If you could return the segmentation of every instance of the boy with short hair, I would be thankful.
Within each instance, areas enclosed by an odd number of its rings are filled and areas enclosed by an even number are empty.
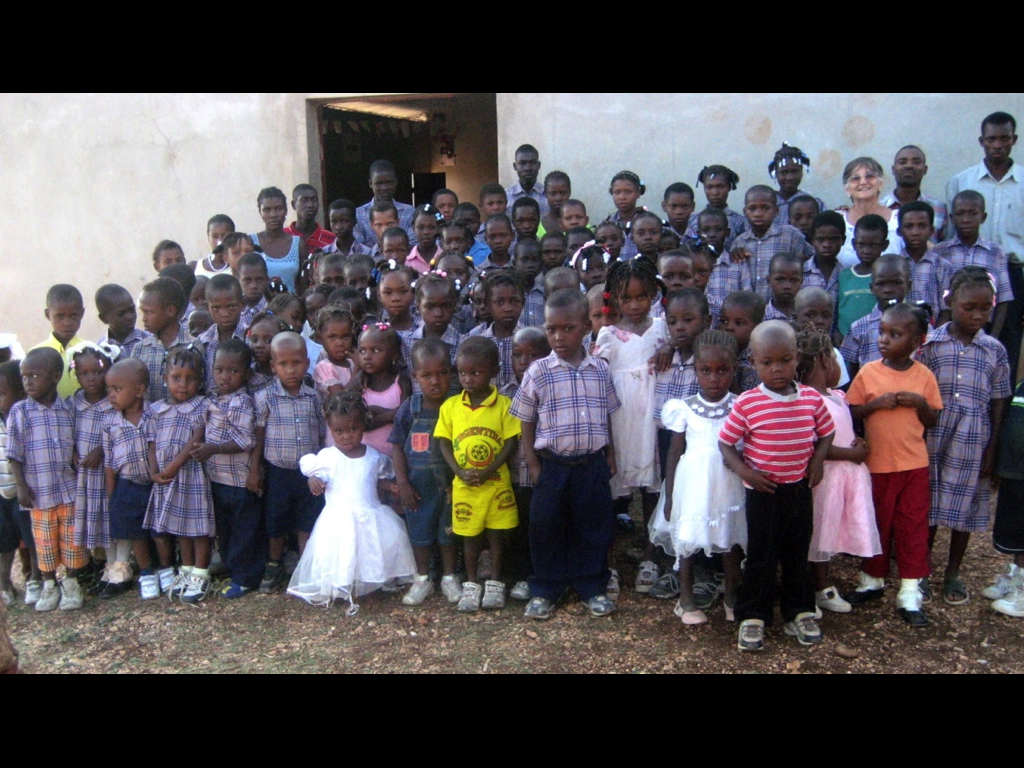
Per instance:
[[[521,324],[525,326],[539,326],[543,324],[544,303],[543,270],[541,248],[535,239],[523,239],[516,243],[514,251],[514,270],[520,275],[523,285],[527,287],[524,300],[524,307],[521,317]]]
[[[326,423],[319,397],[303,380],[309,365],[305,341],[298,333],[282,332],[274,337],[271,346],[271,366],[275,376],[274,383],[254,394],[256,440],[247,488],[263,488],[264,459],[266,475],[264,510],[269,546],[269,557],[259,585],[260,594],[269,594],[282,584],[286,576],[283,566],[286,536],[296,529],[301,554],[323,505],[323,497],[313,496],[305,477],[299,469],[299,457],[308,454],[316,454],[321,450],[326,432]]]
[[[196,283],[196,276],[193,270],[184,264],[173,264],[160,271],[159,277],[164,277],[172,279],[180,285],[186,298],[186,306],[179,319],[181,323],[195,308],[189,299]]]
[[[1014,298],[1009,276],[1008,259],[999,244],[980,237],[981,226],[987,219],[985,198],[981,193],[973,190],[964,190],[954,195],[950,208],[950,218],[956,235],[937,244],[934,249],[935,254],[948,260],[954,271],[966,266],[979,266],[985,268],[994,278],[996,285],[996,306],[992,315],[991,330],[987,331],[988,335],[998,338],[1002,332],[1009,304]],[[938,319],[940,323],[949,320],[949,312],[944,308],[944,315]]]
[[[67,284],[56,284],[47,291],[45,315],[53,330],[47,339],[31,349],[49,348],[56,351],[62,359],[66,358],[67,350],[84,341],[77,335],[84,315],[84,302],[81,292],[74,286]],[[60,397],[66,399],[80,388],[75,372],[65,365],[63,369],[57,391]]]
[[[543,277],[544,293],[546,302],[548,298],[558,291],[568,289],[580,292],[581,288],[581,284],[578,273],[574,269],[562,266],[549,270]]]
[[[370,256],[375,262],[381,258],[382,244],[382,239],[385,231],[393,227],[399,227],[399,212],[393,201],[375,202],[368,210],[368,222],[375,239],[371,246]]]
[[[676,182],[667,187],[663,196],[662,209],[665,213],[669,228],[677,235],[681,244],[685,243],[689,244],[694,242],[693,238],[688,237],[686,233],[690,218],[695,209],[695,201],[694,190],[687,184],[680,182]]]
[[[472,258],[476,268],[486,259],[490,252],[484,240],[485,238],[484,228],[481,222],[481,212],[473,203],[465,202],[457,204],[453,213],[453,223],[465,227],[471,235],[471,239],[467,246],[466,254]]]
[[[429,574],[431,557],[436,544],[441,553],[442,569],[441,591],[448,603],[457,603],[462,597],[462,588],[455,575],[456,553],[449,496],[452,474],[441,453],[438,439],[434,437],[442,405],[447,399],[451,383],[452,368],[448,346],[440,338],[428,337],[417,341],[411,348],[412,375],[420,391],[399,406],[388,442],[395,445],[392,457],[406,524],[416,563],[417,575],[402,601],[404,605],[414,606],[422,604],[435,590]]]
[[[860,218],[854,226],[854,234],[853,245],[858,259],[858,263],[841,271],[838,280],[837,325],[839,334],[843,337],[848,334],[853,323],[871,312],[877,303],[871,291],[872,266],[879,257],[888,247],[888,223],[879,215],[869,214]]]
[[[524,451],[534,489],[530,510],[530,545],[534,568],[526,617],[539,620],[549,619],[554,602],[570,584],[594,616],[608,616],[616,608],[605,592],[608,583],[607,552],[611,543],[615,519],[609,482],[616,469],[609,416],[620,406],[606,361],[591,356],[581,344],[590,327],[587,300],[578,288],[555,291],[545,302],[545,331],[553,353],[530,365],[515,396],[511,413],[522,421]]]
[[[811,237],[811,227],[815,218],[823,212],[817,200],[809,195],[799,195],[788,202],[786,216],[782,216],[781,205],[780,209],[780,217],[784,218],[785,222],[799,230],[810,243]]]
[[[755,366],[751,363],[751,352],[749,345],[752,332],[764,319],[766,303],[759,295],[751,291],[736,291],[725,297],[720,309],[717,327],[736,338],[738,349],[736,372],[732,391],[737,395],[755,387],[760,383]]]
[[[373,224],[370,211],[377,203],[391,203],[396,213],[394,225],[403,227],[409,235],[411,244],[416,244],[415,234],[412,228],[412,217],[415,209],[411,205],[394,200],[398,185],[397,170],[390,160],[378,159],[371,164],[369,170],[369,185],[373,193],[373,199],[355,210],[356,219],[355,236],[360,243],[370,248],[379,243],[379,234]]]
[[[505,606],[505,585],[502,579],[502,558],[507,531],[515,528],[519,521],[507,463],[515,451],[521,429],[519,420],[508,413],[512,402],[489,383],[499,372],[499,355],[497,345],[490,339],[477,336],[462,341],[456,356],[456,365],[463,392],[446,400],[441,407],[435,431],[441,453],[455,477],[452,488],[453,532],[463,537],[467,577],[458,606],[459,612],[473,612],[479,609],[499,609]],[[485,582],[482,596],[477,577],[477,565],[480,552],[480,536],[485,530],[490,547],[493,577]]]
[[[331,202],[328,211],[328,222],[332,233],[335,237],[334,242],[324,247],[324,253],[337,253],[344,257],[356,254],[364,254],[369,255],[371,249],[357,240],[354,234],[356,223],[356,205],[349,200],[340,198]]]
[[[110,343],[117,345],[121,350],[121,357],[129,356],[133,348],[146,337],[147,333],[136,328],[137,314],[135,301],[126,288],[116,284],[107,284],[100,287],[94,296],[99,318],[107,328],[106,333],[97,342],[101,344]]]
[[[219,274],[210,280],[206,293],[209,312],[214,324],[197,339],[203,345],[206,371],[205,392],[209,394],[215,391],[214,364],[216,353],[219,345],[234,337],[245,343],[245,329],[239,324],[244,300],[241,284],[231,275]]]
[[[167,239],[163,239],[155,247],[152,254],[152,258],[154,269],[158,274],[162,272],[166,267],[176,264],[186,265],[186,258],[182,248],[177,242]]]
[[[408,266],[415,269],[417,273],[422,274],[430,270],[430,265],[417,254],[410,258],[410,247],[407,234],[399,227],[389,227],[381,236],[381,250],[376,256],[378,263],[382,264],[390,260],[395,262],[399,266]]]
[[[781,252],[772,257],[769,264],[768,281],[771,293],[771,299],[766,306],[764,320],[779,319],[789,322],[793,320],[795,315],[794,300],[803,283],[804,260],[798,255],[787,252]]]
[[[884,254],[873,263],[871,273],[871,291],[876,303],[872,311],[854,323],[842,343],[840,351],[846,362],[850,377],[855,378],[858,370],[867,363],[881,359],[881,354],[878,349],[879,326],[884,310],[893,304],[903,302],[910,289],[911,279],[910,265],[906,259],[896,254]]]
[[[511,217],[517,241],[524,239],[536,239],[541,220],[540,207],[535,199],[527,197],[521,197],[512,204],[511,211]]]
[[[237,268],[238,272],[237,278],[242,290],[243,304],[239,321],[239,327],[243,332],[248,329],[256,315],[267,310],[268,304],[266,295],[269,282],[269,275],[266,262],[261,254],[250,253],[244,255],[239,259]]]
[[[478,272],[483,272],[490,269],[498,269],[511,267],[511,257],[509,252],[514,238],[514,232],[511,220],[503,212],[489,217],[485,224],[485,241],[491,252],[488,256],[477,268]]]
[[[74,544],[74,504],[76,493],[76,476],[73,466],[74,440],[74,409],[57,392],[65,368],[64,359],[56,349],[43,347],[31,350],[21,363],[21,374],[27,399],[14,404],[7,419],[7,457],[18,487],[18,501],[23,508],[31,510],[32,532],[43,580],[43,589],[35,608],[39,612],[51,611],[59,606],[63,610],[76,610],[83,606],[83,595],[77,579],[78,570],[88,565],[89,551]],[[55,572],[62,563],[68,571],[58,590]]]
[[[935,211],[929,203],[918,200],[899,207],[897,211],[899,225],[897,232],[904,244],[902,255],[909,263],[911,274],[911,289],[907,297],[908,303],[926,303],[933,325],[944,307],[943,298],[949,290],[954,269],[947,259],[928,246],[935,233]]]
[[[575,199],[569,199],[562,205],[561,226],[561,232],[567,232],[574,227],[588,227],[589,223],[589,217],[587,213],[586,205],[582,201]]]
[[[179,284],[169,278],[159,278],[144,286],[138,304],[142,315],[143,327],[150,334],[132,349],[131,356],[140,358],[146,365],[149,373],[149,383],[147,391],[147,400],[152,403],[164,400],[166,396],[166,384],[164,380],[164,363],[167,350],[176,345],[187,345],[194,338],[180,324],[178,319],[185,305],[185,296]]]
[[[821,287],[832,297],[833,315],[838,301],[840,267],[838,263],[838,254],[846,240],[844,220],[841,215],[833,211],[828,211],[815,216],[810,226],[809,240],[815,252],[814,257],[805,261],[803,268],[803,287]],[[791,203],[791,210],[795,202]]]
[[[297,219],[284,229],[285,233],[302,238],[307,247],[307,252],[311,254],[331,246],[336,241],[336,236],[331,232],[319,226],[316,219],[319,209],[319,200],[317,190],[311,185],[307,183],[300,183],[293,189],[291,205],[296,214]]]
[[[738,647],[741,651],[759,651],[763,648],[764,628],[771,623],[774,610],[773,599],[779,564],[783,567],[781,604],[785,633],[796,637],[802,646],[820,643],[823,637],[815,621],[815,599],[807,558],[813,527],[812,489],[821,481],[826,454],[834,438],[835,426],[820,393],[795,381],[798,357],[795,330],[783,321],[769,321],[757,326],[751,337],[752,354],[762,384],[738,397],[719,434],[719,445],[726,465],[742,479],[746,488],[746,513],[748,536],[746,567],[734,613],[739,622]],[[741,440],[745,443],[742,457],[736,446]]]
[[[799,230],[779,221],[776,191],[765,185],[756,185],[747,190],[745,197],[744,213],[749,227],[733,240],[730,253],[723,254],[712,274],[708,289],[710,293],[722,293],[721,289],[712,289],[712,283],[725,279],[738,270],[746,270],[749,274],[751,289],[767,301],[771,298],[768,276],[770,260],[776,254],[785,252],[794,253],[806,259],[816,254]],[[721,265],[728,265],[726,270]]]
[[[497,214],[507,214],[510,207],[507,193],[501,185],[496,183],[488,183],[481,188],[480,195],[480,213],[484,221]],[[477,233],[478,239],[483,233],[482,231]]]

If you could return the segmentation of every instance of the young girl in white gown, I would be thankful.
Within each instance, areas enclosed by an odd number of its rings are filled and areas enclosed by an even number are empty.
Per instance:
[[[393,510],[380,502],[377,491],[378,480],[394,477],[391,460],[362,442],[367,418],[366,406],[358,392],[344,391],[330,397],[325,407],[328,426],[336,445],[300,458],[300,470],[308,477],[311,490],[316,495],[326,492],[326,504],[313,529],[306,547],[289,583],[288,592],[314,605],[330,605],[336,598],[350,602],[349,616],[359,610],[354,598],[370,593],[395,580],[410,582],[416,570],[405,524]]]
[[[733,610],[739,587],[741,551],[747,544],[744,485],[725,464],[719,448],[719,432],[737,397],[728,391],[736,368],[737,348],[734,337],[721,331],[712,330],[701,333],[694,346],[694,361],[699,393],[688,398],[667,400],[662,410],[661,422],[673,433],[667,460],[665,488],[650,522],[649,531],[651,542],[677,558],[681,596],[673,612],[688,626],[708,622],[706,614],[695,607],[693,600],[693,557],[702,549],[706,554],[721,553],[725,575],[724,607],[727,621],[733,621]]]

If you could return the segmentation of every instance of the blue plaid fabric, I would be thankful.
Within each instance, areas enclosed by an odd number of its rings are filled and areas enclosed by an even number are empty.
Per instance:
[[[326,423],[320,398],[312,388],[303,385],[297,395],[293,396],[287,393],[278,379],[273,384],[255,394],[256,427],[265,430],[263,457],[269,462],[282,469],[298,470],[299,460],[303,455],[318,453],[323,446],[326,433]]]
[[[685,361],[680,360],[680,355],[677,350],[674,354],[671,368],[656,376],[654,394],[654,419],[657,425],[661,426],[661,412],[664,405],[669,399],[684,399],[698,393],[700,388],[697,383],[693,357],[691,356]]]
[[[103,465],[89,470],[80,466],[77,473],[77,485],[75,503],[75,543],[80,546],[93,547],[109,546],[110,542],[107,530],[107,495]],[[106,417],[113,409],[108,399],[104,397],[94,404],[88,402],[83,391],[79,390],[68,399],[75,411],[75,450],[80,460],[96,448],[102,448],[103,425]]]
[[[15,403],[7,417],[7,459],[22,463],[25,482],[35,495],[36,509],[49,509],[74,502],[76,494],[76,476],[72,464],[75,414],[72,405],[58,397],[47,407],[30,398]]]
[[[251,464],[251,451],[255,446],[255,409],[252,398],[242,391],[227,395],[211,397],[207,402],[205,442],[220,444],[233,441],[243,452],[227,454],[223,453],[212,455],[205,464],[210,481],[225,485],[245,488]]]
[[[786,224],[781,224],[777,218],[762,238],[758,239],[749,229],[736,236],[728,251],[744,248],[751,252],[751,257],[739,264],[733,264],[729,253],[723,254],[719,260],[719,264],[725,263],[731,265],[730,270],[743,269],[749,271],[751,288],[767,301],[771,298],[768,278],[770,261],[778,253],[793,253],[807,260],[815,255],[813,247],[808,243],[800,231]]]
[[[985,268],[995,279],[997,290],[997,303],[1010,302],[1014,298],[1009,276],[1007,256],[995,242],[980,239],[972,246],[965,245],[957,235],[950,239],[937,244],[933,250],[933,255],[947,259],[955,271],[966,266],[979,266]]]
[[[927,251],[919,261],[915,261],[905,250],[901,253],[907,260],[910,267],[912,280],[911,289],[906,298],[907,303],[924,302],[930,306],[930,316],[933,324],[944,307],[943,297],[949,288],[954,269],[948,260],[932,251]]]
[[[133,328],[130,334],[124,340],[119,342],[110,338],[108,334],[104,334],[98,341],[99,344],[108,343],[117,345],[121,350],[120,358],[126,358],[130,356],[132,349],[151,334],[137,328]]]
[[[152,405],[146,401],[143,405],[143,413],[137,426],[125,418],[121,411],[111,411],[105,417],[103,428],[104,466],[112,470],[121,478],[139,484],[151,484],[151,478],[148,460],[148,444],[156,442],[156,420]]]
[[[848,364],[863,367],[866,363],[881,359],[877,344],[879,333],[879,326],[882,315],[882,311],[877,306],[866,316],[854,322],[849,332],[845,337],[840,349],[842,355]]]
[[[147,391],[147,400],[152,403],[160,402],[166,399],[167,393],[164,377],[166,355],[167,351],[155,335],[149,335],[132,348],[131,356],[139,358],[145,363],[149,373],[149,383]],[[193,340],[185,326],[180,326],[178,335],[171,346],[187,344]]]

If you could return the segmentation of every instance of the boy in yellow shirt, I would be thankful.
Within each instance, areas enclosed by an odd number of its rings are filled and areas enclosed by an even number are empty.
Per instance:
[[[505,604],[505,585],[501,580],[504,543],[507,532],[518,526],[518,514],[507,461],[514,455],[521,428],[520,421],[509,413],[511,399],[499,394],[491,382],[499,371],[499,351],[493,340],[482,337],[470,337],[460,345],[456,358],[456,367],[463,392],[449,399],[442,405],[434,435],[438,438],[441,454],[456,476],[452,488],[453,532],[463,537],[467,580],[462,586],[463,594],[458,606],[460,612],[503,608]],[[482,589],[477,580],[477,562],[481,547],[481,535],[486,531],[490,548],[493,573]]]

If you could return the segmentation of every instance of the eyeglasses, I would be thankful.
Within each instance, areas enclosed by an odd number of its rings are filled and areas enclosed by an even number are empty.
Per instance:
[[[863,181],[873,181],[879,178],[879,174],[872,172],[866,172],[864,176],[856,175],[850,177],[847,183],[859,184]]]

